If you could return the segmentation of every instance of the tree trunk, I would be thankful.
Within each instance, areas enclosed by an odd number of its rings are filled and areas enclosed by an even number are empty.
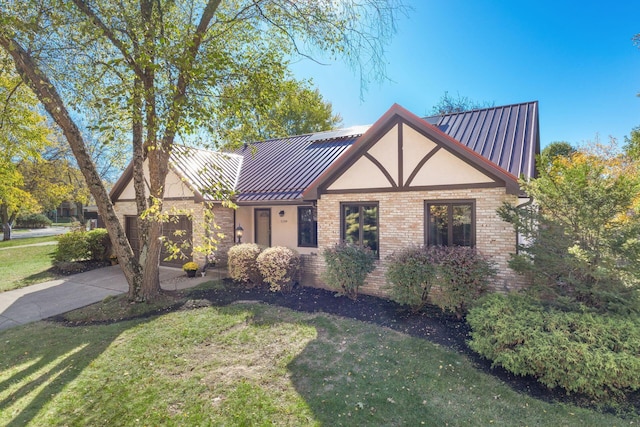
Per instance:
[[[80,131],[70,115],[56,89],[48,78],[35,63],[30,55],[19,43],[0,34],[0,44],[13,59],[18,73],[34,92],[49,114],[62,130],[70,146],[91,193],[95,200],[100,214],[103,218],[116,254],[129,286],[129,295],[136,299],[141,299],[139,293],[143,280],[143,270],[140,264],[136,259],[108,194],[102,182],[95,166],[89,154],[86,149],[86,145]]]
[[[3,241],[7,241],[11,240],[11,233],[12,229],[11,224],[7,222],[3,222]]]
[[[8,211],[8,207],[4,204],[0,206],[0,221],[3,227],[3,241],[11,240],[11,236],[12,226],[11,221],[9,217]]]
[[[84,206],[83,203],[79,202],[76,202],[76,209],[78,221],[82,224],[86,224],[84,213],[84,209],[83,211]]]
[[[147,255],[143,265],[145,273],[142,284],[141,294],[144,299],[148,300],[159,294],[160,290],[159,271],[159,261],[162,244],[160,237],[162,234],[162,223],[158,221],[151,221],[149,229],[149,237]]]

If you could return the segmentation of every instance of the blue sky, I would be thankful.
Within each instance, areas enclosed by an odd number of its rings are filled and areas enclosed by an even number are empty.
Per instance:
[[[567,141],[575,145],[594,140],[598,134],[603,142],[611,135],[621,142],[640,121],[640,49],[633,44],[632,37],[639,32],[640,1],[632,0],[601,2],[590,1],[414,0],[405,0],[413,9],[399,21],[397,33],[386,49],[387,80],[381,83],[372,82],[361,100],[359,76],[341,63],[321,65],[303,59],[292,65],[297,78],[311,78],[323,96],[343,118],[343,126],[373,123],[395,102],[419,115],[427,115],[447,90],[450,95],[467,97],[474,101],[501,105],[539,100],[541,145],[554,141]]]

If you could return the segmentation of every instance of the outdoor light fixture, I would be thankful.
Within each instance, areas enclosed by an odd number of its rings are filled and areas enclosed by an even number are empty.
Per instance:
[[[241,237],[242,239],[244,229],[243,228],[241,225],[238,225],[235,230],[236,232],[237,242],[240,243],[241,243]]]
[[[285,213],[284,209],[283,211],[282,209],[280,212],[279,210],[279,215],[280,217],[284,217]]]

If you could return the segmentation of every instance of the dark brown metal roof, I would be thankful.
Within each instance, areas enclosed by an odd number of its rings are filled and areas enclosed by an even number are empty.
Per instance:
[[[339,133],[327,132],[270,140],[248,145],[233,153],[240,154],[244,157],[238,188],[237,202],[282,201],[292,201],[300,198],[305,189],[353,143],[361,134],[362,128],[347,130]]]
[[[191,188],[202,200],[218,200],[217,191],[228,193],[236,189],[242,165],[243,157],[235,154],[216,152],[190,147],[175,145],[170,158],[170,162],[174,170]]]
[[[244,156],[238,189],[238,202],[283,201],[299,199],[304,191],[352,144],[370,127],[360,126],[356,128],[265,141],[250,145],[236,152]],[[539,152],[538,105],[535,101],[524,103],[483,109],[426,118],[424,120],[501,168],[515,176],[533,177],[535,173],[535,157]]]
[[[229,153],[216,153],[210,151],[176,146],[171,160],[177,173],[181,175],[194,190],[206,198],[207,189],[214,183],[222,181],[236,190],[236,199],[238,203],[280,202],[284,203],[302,199],[302,194],[371,126],[359,126],[353,128],[275,139],[254,143]],[[525,103],[494,107],[421,119],[472,150],[501,169],[515,176],[535,177],[535,157],[539,152],[538,102]]]
[[[535,176],[535,157],[539,152],[538,105],[537,101],[482,109],[465,112],[424,118],[426,121],[434,125],[443,132],[465,145],[503,169],[518,177],[522,175],[528,178]]]

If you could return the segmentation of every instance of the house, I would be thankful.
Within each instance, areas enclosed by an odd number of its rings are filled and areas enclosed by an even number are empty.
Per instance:
[[[204,232],[203,220],[206,200],[225,237],[220,244],[221,254],[236,242],[235,229],[243,228],[242,242],[253,242],[266,246],[286,246],[296,249],[303,257],[304,285],[323,286],[321,275],[323,268],[322,249],[344,240],[369,246],[379,257],[378,265],[360,292],[383,296],[386,257],[407,245],[434,244],[472,245],[495,262],[498,272],[493,286],[498,289],[519,287],[523,280],[507,266],[509,254],[516,252],[517,237],[512,226],[499,218],[495,212],[503,202],[522,203],[529,201],[518,185],[518,176],[529,178],[535,175],[535,157],[539,152],[538,102],[529,102],[431,117],[421,118],[395,104],[373,125],[263,141],[229,153],[223,153],[178,147],[172,156],[170,173],[167,177],[165,207],[193,209],[192,222],[187,219],[180,225],[188,230],[195,243]],[[130,167],[114,187],[111,194],[117,212],[124,218],[129,238],[135,243],[135,207]],[[225,208],[211,196],[210,187],[215,181],[235,190],[237,210]]]

